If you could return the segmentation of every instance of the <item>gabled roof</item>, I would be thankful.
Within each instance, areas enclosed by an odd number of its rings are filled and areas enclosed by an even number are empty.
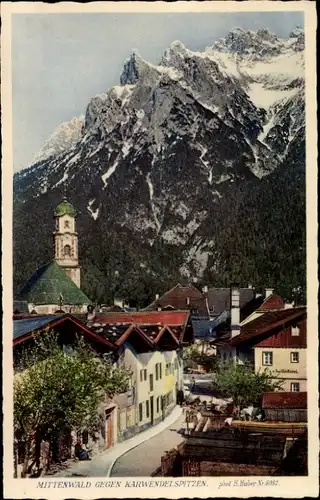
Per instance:
[[[164,326],[159,332],[157,336],[153,341],[153,342],[155,345],[159,343],[159,341],[163,338],[164,334],[169,335],[172,339],[175,345],[179,346],[179,340],[174,334],[168,326]]]
[[[60,266],[54,261],[39,268],[31,277],[18,294],[18,299],[27,301],[36,305],[51,304],[59,304],[62,295],[63,303],[69,305],[89,305],[91,302],[88,298],[66,274]]]
[[[222,314],[221,313],[226,310],[230,310],[230,299],[231,293],[230,288],[209,288],[207,294],[208,298],[208,302],[210,310],[213,309],[213,313],[216,315]],[[255,288],[240,288],[240,308],[242,308],[251,301],[255,298]]]
[[[208,309],[205,295],[192,284],[184,285],[179,283],[166,292],[160,297],[151,303],[144,311],[149,311],[156,310],[160,307],[162,309],[169,308],[177,310],[186,310],[187,308],[191,310],[197,310],[202,315],[208,315]]]
[[[272,295],[266,298],[263,302],[258,309],[258,311],[271,310],[279,309],[283,309],[285,305],[285,303],[281,296],[272,294]]]
[[[116,341],[116,345],[119,346],[123,345],[125,341],[127,341],[130,337],[132,335],[135,333],[151,348],[153,348],[154,344],[153,343],[137,325],[131,324],[128,328],[123,335],[119,337],[120,338]]]
[[[284,326],[297,319],[304,316],[307,311],[306,307],[298,307],[300,308],[282,309],[284,310],[270,311],[266,312],[256,319],[244,325],[241,329],[241,333],[229,341],[229,345],[237,345],[241,343],[254,340],[255,342],[259,342],[260,336],[270,331],[270,335],[274,329],[280,326]]]
[[[52,329],[65,322],[70,322],[77,326],[86,337],[105,346],[112,350],[115,348],[115,345],[107,339],[105,339],[98,335],[84,324],[69,314],[59,314],[57,315],[38,316],[33,318],[21,319],[13,321],[13,344],[16,345],[29,339],[36,333],[42,332],[48,329]]]
[[[291,409],[307,409],[307,392],[282,392],[272,392],[264,393],[262,401],[262,407],[265,411],[265,409],[280,409],[284,408]]]
[[[39,330],[43,329],[52,323],[58,320],[64,316],[62,315],[48,315],[46,316],[38,316],[30,318],[25,318],[13,321],[13,340],[17,339],[29,333],[32,333]]]

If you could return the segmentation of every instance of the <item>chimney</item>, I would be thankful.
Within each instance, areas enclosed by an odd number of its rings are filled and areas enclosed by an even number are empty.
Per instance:
[[[87,314],[86,316],[87,322],[92,322],[94,320],[95,316],[95,311],[93,306],[89,305],[88,304],[87,310]]]
[[[159,294],[157,294],[159,293],[155,294],[155,300],[158,300],[159,298]]]
[[[231,336],[232,338],[240,334],[240,292],[239,285],[236,284],[232,284],[231,287],[230,291],[231,295],[230,299],[231,313]]]
[[[289,309],[294,308],[294,302],[290,303],[291,302],[286,302],[284,306],[284,309]]]
[[[273,295],[274,291],[274,289],[272,288],[266,288],[265,291],[265,297],[266,299],[272,295]]]
[[[203,286],[202,291],[203,294],[207,294],[208,292],[208,286]]]
[[[114,306],[120,306],[118,307],[123,308],[124,306],[124,301],[123,299],[115,298],[114,299]]]

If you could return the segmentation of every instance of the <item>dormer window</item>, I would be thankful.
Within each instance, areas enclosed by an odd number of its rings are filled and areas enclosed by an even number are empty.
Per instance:
[[[292,336],[299,336],[300,334],[300,327],[298,325],[294,325],[293,327],[292,325],[291,332]]]

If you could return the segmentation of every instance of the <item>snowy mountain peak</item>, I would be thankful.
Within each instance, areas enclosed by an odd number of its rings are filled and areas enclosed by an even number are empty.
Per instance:
[[[304,37],[304,29],[302,27],[298,26],[290,33],[289,38],[297,38],[301,36],[302,34]]]
[[[124,65],[123,70],[120,77],[120,85],[132,84],[136,84],[140,78],[143,73],[149,70],[151,65],[142,58],[135,48],[132,52],[130,57],[125,61]]]
[[[181,52],[187,52],[187,50],[184,44],[179,40],[176,40],[172,42],[169,49]]]
[[[240,55],[254,55],[258,57],[262,55],[275,55],[280,53],[281,49],[281,41],[276,36],[276,35],[266,28],[257,30],[256,32],[242,29],[243,28],[235,28],[229,32],[229,33],[226,37],[221,39],[213,45],[213,49],[225,52],[234,53]]]
[[[58,126],[36,155],[31,163],[31,165],[41,162],[53,156],[56,156],[63,153],[67,150],[73,147],[76,143],[80,141],[83,135],[84,127],[84,116],[72,118],[69,122],[65,122]]]
[[[175,268],[185,275],[200,276],[213,265],[230,242],[227,237],[219,250],[220,238],[226,231],[237,235],[237,226],[242,227],[243,219],[233,225],[234,215],[229,210],[233,199],[255,200],[249,211],[243,211],[246,217],[259,201],[265,188],[270,190],[270,196],[263,198],[256,218],[246,225],[254,228],[257,220],[266,221],[265,210],[271,204],[269,216],[281,214],[285,229],[295,210],[275,208],[281,196],[277,196],[296,175],[297,193],[302,189],[299,169],[304,168],[304,52],[296,47],[302,47],[303,31],[295,30],[292,36],[285,40],[279,39],[268,30],[248,31],[236,28],[228,36],[202,52],[189,50],[179,40],[171,43],[158,65],[147,62],[134,50],[125,62],[119,84],[92,98],[87,105],[84,128],[82,118],[60,125],[37,156],[37,161],[49,159],[13,177],[18,222],[16,252],[20,259],[16,267],[20,269],[35,255],[34,247],[25,258],[23,231],[32,224],[37,227],[37,216],[32,219],[28,214],[49,213],[54,199],[60,200],[62,192],[70,193],[73,203],[80,209],[79,226],[86,239],[83,244],[89,255],[91,246],[96,244],[93,256],[99,256],[99,246],[108,258],[112,247],[115,255],[120,255],[118,243],[123,240],[130,253],[134,247],[139,257],[149,264],[152,252],[167,245]],[[287,199],[296,207],[295,198],[288,193]],[[41,245],[47,236],[35,235]],[[95,269],[105,269],[105,258]],[[221,269],[228,265],[222,256]],[[234,240],[238,247],[243,236]],[[264,241],[272,241],[273,234]],[[279,176],[279,187],[275,188]]]

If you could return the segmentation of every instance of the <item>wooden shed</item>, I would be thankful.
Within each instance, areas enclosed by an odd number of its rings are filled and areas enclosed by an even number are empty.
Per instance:
[[[263,395],[262,404],[262,408],[265,414],[265,420],[291,422],[307,422],[307,392],[268,392]]]

